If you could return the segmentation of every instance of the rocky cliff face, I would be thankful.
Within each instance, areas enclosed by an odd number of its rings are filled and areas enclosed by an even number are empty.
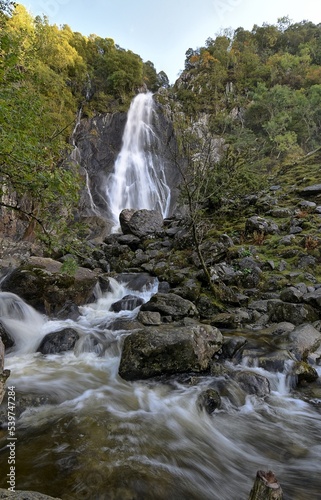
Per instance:
[[[82,119],[74,135],[75,150],[72,158],[79,163],[82,173],[86,179],[86,189],[83,194],[80,209],[80,213],[82,217],[100,216],[108,220],[109,215],[106,200],[106,186],[108,175],[113,172],[114,165],[122,145],[122,140],[127,118],[127,113],[116,112],[118,113],[99,115],[90,119]],[[176,144],[171,121],[166,117],[160,104],[156,104],[152,125],[155,135],[158,139],[157,150],[152,152],[164,163],[166,180],[172,191],[171,211],[173,211],[177,200],[176,188],[178,184],[179,172],[174,163]]]

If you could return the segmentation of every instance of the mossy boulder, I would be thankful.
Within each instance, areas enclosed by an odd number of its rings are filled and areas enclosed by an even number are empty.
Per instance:
[[[171,317],[172,321],[177,321],[182,319],[186,317],[198,317],[198,311],[195,305],[191,301],[184,299],[178,295],[173,293],[157,293],[146,303],[141,306],[141,311],[159,312],[161,316]]]
[[[215,327],[194,322],[190,324],[177,325],[163,325],[156,327],[145,328],[135,332],[125,338],[119,369],[120,376],[126,380],[145,379],[161,375],[169,375],[188,372],[204,372],[209,369],[211,359],[221,348],[223,340],[221,332]]]
[[[98,280],[96,273],[88,269],[79,267],[71,275],[64,271],[63,264],[50,258],[32,257],[27,261],[16,268],[6,277],[2,284],[2,290],[14,293],[23,299],[37,310],[48,315],[56,315],[65,307],[66,303],[77,305],[81,305],[87,302],[92,298],[94,288]]]

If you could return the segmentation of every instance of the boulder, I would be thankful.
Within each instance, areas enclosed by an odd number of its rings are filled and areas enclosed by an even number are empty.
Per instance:
[[[4,351],[5,351],[3,342],[2,341],[0,337],[0,404],[1,404],[5,394],[5,385],[6,381],[10,374],[10,370],[4,370]]]
[[[258,216],[253,216],[248,219],[247,220],[245,224],[245,232],[249,234],[251,234],[255,232],[265,234],[275,234],[279,232],[279,228],[278,228],[277,224],[262,217]]]
[[[215,390],[211,388],[202,391],[199,395],[197,399],[197,407],[201,410],[205,410],[208,414],[212,414],[216,409],[220,408],[221,404],[221,399],[219,393]]]
[[[270,384],[269,380],[265,377],[259,374],[249,371],[238,372],[235,376],[235,380],[239,383],[242,389],[248,394],[254,394],[260,397],[264,397],[270,393]]]
[[[119,369],[120,376],[126,380],[145,379],[161,375],[168,375],[187,372],[203,372],[209,369],[210,362],[216,352],[220,350],[223,339],[221,332],[215,327],[195,322],[189,325],[162,325],[157,327],[148,327],[135,332],[125,338]]]
[[[280,298],[283,302],[298,303],[302,302],[303,292],[296,287],[294,286],[290,286],[290,287],[283,289],[280,293]]]
[[[303,297],[303,301],[307,304],[308,304],[320,311],[321,309],[321,288],[318,288],[318,289],[312,292],[310,292],[306,293]]]
[[[299,190],[299,194],[302,196],[313,196],[320,195],[321,193],[321,184],[313,184],[315,185],[311,185]]]
[[[297,382],[299,386],[300,385],[304,383],[309,383],[313,382],[318,379],[318,374],[316,370],[309,364],[303,361],[299,361],[294,364],[292,368],[291,373],[293,375],[297,378]]]
[[[48,315],[57,315],[65,306],[68,302],[73,305],[82,305],[89,301],[92,297],[95,286],[98,280],[96,273],[88,269],[82,268],[77,268],[73,274],[65,273],[61,263],[49,258],[32,257],[15,269],[6,277],[2,283],[2,290],[12,292],[22,298],[37,310]]]
[[[67,351],[73,350],[76,343],[79,338],[79,334],[71,328],[66,328],[59,331],[48,333],[43,339],[38,347],[37,352],[41,352],[43,354],[56,354]]]
[[[141,322],[144,326],[160,325],[162,322],[161,316],[159,312],[145,311],[140,311],[137,317],[137,320]]]
[[[268,301],[268,307],[269,321],[275,323],[286,322],[290,322],[295,325],[299,325],[304,323],[313,322],[318,319],[318,314],[314,308],[307,304],[302,304],[283,302],[275,300]]]
[[[145,238],[149,236],[158,234],[163,232],[163,218],[160,212],[155,210],[151,210],[143,209],[134,211],[126,209],[121,212],[120,216],[120,220],[122,231],[126,234],[132,234],[140,238]]]
[[[5,349],[7,349],[13,346],[14,344],[14,342],[7,331],[6,330],[4,326],[0,320],[0,341],[2,341],[4,345]]]
[[[122,231],[124,235],[130,235],[131,233],[130,227],[128,223],[135,212],[137,210],[133,209],[123,209],[120,214],[119,216],[119,220],[121,228]]]
[[[288,339],[290,343],[289,347],[289,351],[295,356],[297,360],[305,360],[310,354],[315,352],[321,345],[321,333],[310,324],[303,324],[305,325],[298,326],[290,333]]]
[[[115,302],[111,305],[110,310],[114,312],[119,312],[123,310],[127,310],[132,311],[144,303],[143,299],[137,296],[133,295],[126,295],[119,300]]]
[[[191,301],[184,299],[178,295],[173,293],[157,293],[146,303],[141,306],[141,311],[159,312],[161,316],[170,316],[173,321],[177,321],[185,317],[194,317],[198,316],[198,312],[196,307]]]

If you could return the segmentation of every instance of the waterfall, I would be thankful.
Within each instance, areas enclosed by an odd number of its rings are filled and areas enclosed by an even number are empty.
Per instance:
[[[157,154],[159,140],[153,130],[154,101],[151,92],[138,94],[133,100],[129,110],[123,137],[122,148],[115,162],[114,171],[107,180],[106,196],[115,231],[119,228],[119,214],[124,208],[158,210],[164,218],[168,215],[170,204],[170,189],[166,181],[164,165]]]

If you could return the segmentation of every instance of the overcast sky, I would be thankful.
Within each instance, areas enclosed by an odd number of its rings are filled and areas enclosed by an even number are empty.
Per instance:
[[[137,54],[144,60],[153,62],[157,72],[164,70],[172,84],[175,81],[180,71],[184,68],[185,54],[188,49],[203,46],[208,37],[214,37],[222,29],[231,27],[235,29],[241,26],[246,29],[252,29],[254,24],[262,25],[262,23],[276,24],[278,18],[288,15],[294,22],[306,20],[321,24],[321,0],[162,0],[16,0],[23,5],[34,15],[43,14],[49,18],[50,24],[68,24],[73,31],[78,31],[84,35],[95,34],[101,37],[114,39],[116,44]]]

